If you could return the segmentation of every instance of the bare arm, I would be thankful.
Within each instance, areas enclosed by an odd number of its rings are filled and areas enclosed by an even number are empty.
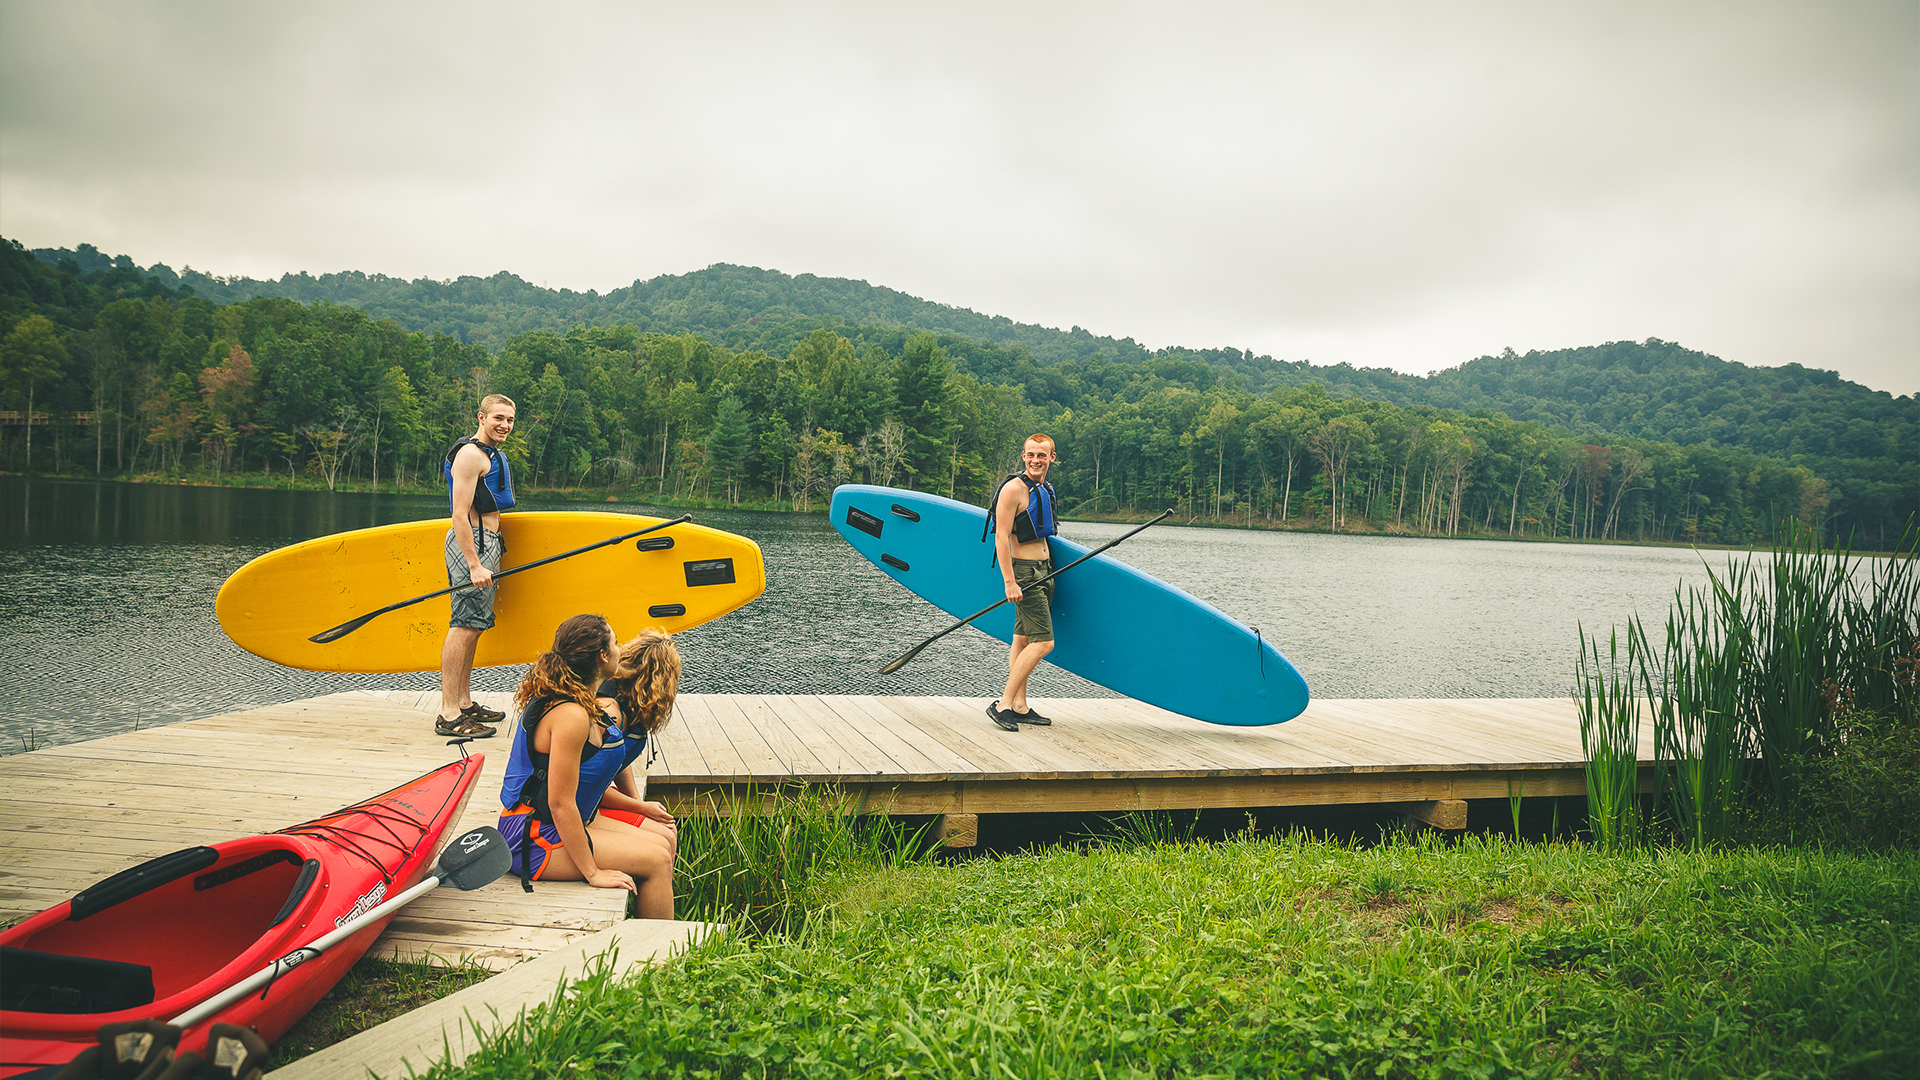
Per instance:
[[[586,710],[576,703],[569,702],[555,707],[542,722],[539,734],[549,739],[548,800],[555,826],[570,858],[585,881],[594,887],[637,889],[631,877],[624,872],[599,868],[594,858],[576,800],[579,783],[580,757],[591,727]]]
[[[996,560],[1003,577],[1006,600],[1019,601],[1024,595],[1016,583],[1012,562],[1014,519],[1025,507],[1021,494],[1025,490],[1024,484],[1011,482],[1003,485],[996,499],[994,540]]]
[[[476,487],[490,465],[485,452],[470,444],[461,446],[452,464],[452,518],[453,534],[468,565],[471,581],[476,588],[485,588],[492,582],[493,573],[482,565],[472,534],[472,505]]]

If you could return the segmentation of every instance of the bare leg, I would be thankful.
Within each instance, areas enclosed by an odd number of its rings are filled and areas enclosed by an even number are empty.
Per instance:
[[[1010,646],[1009,661],[1010,673],[1000,701],[1000,709],[1021,712],[1027,712],[1026,694],[1029,677],[1039,662],[1053,650],[1054,644],[1052,640],[1033,642],[1023,635],[1014,635]]]
[[[484,629],[464,627],[450,627],[443,645],[441,657],[441,702],[439,714],[442,719],[455,719],[461,710],[473,704],[470,689],[471,674],[479,640]]]
[[[673,862],[664,845],[627,822],[600,815],[586,826],[593,843],[593,855],[596,865],[629,873],[637,885],[637,911],[640,918],[669,919],[674,918]],[[583,876],[564,847],[550,852],[542,876],[543,880],[581,880]]]
[[[665,844],[671,856],[677,859],[677,829],[675,825],[643,817],[638,826],[645,837],[658,839]]]

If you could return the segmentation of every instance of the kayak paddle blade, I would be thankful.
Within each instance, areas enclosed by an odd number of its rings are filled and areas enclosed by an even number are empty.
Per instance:
[[[511,852],[505,838],[493,826],[483,826],[458,837],[445,848],[440,857],[438,875],[444,883],[452,884],[463,891],[471,891],[491,883],[507,873],[511,865]]]

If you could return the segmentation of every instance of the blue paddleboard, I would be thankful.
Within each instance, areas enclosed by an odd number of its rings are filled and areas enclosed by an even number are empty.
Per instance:
[[[1304,711],[1310,695],[1303,677],[1277,649],[1250,628],[1194,596],[1103,554],[1057,577],[1052,612],[1057,644],[1046,661],[1132,698],[1206,722],[1237,726],[1269,725],[1289,720]],[[990,539],[980,541],[987,517],[984,509],[927,493],[867,485],[837,487],[830,508],[830,522],[859,553],[920,597],[960,619],[1005,598]],[[1014,613],[1009,603],[971,624],[1003,642],[1011,642]],[[1049,538],[1054,568],[1059,569],[1088,553],[1088,548],[1057,536]]]

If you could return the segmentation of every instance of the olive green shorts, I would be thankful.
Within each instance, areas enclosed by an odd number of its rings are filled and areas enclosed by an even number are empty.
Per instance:
[[[1052,580],[1031,588],[1029,583],[1052,572],[1050,559],[1031,560],[1014,558],[1012,562],[1015,584],[1022,589],[1023,598],[1015,603],[1014,635],[1026,637],[1030,642],[1052,641],[1054,637],[1051,619],[1051,599],[1054,587]]]

